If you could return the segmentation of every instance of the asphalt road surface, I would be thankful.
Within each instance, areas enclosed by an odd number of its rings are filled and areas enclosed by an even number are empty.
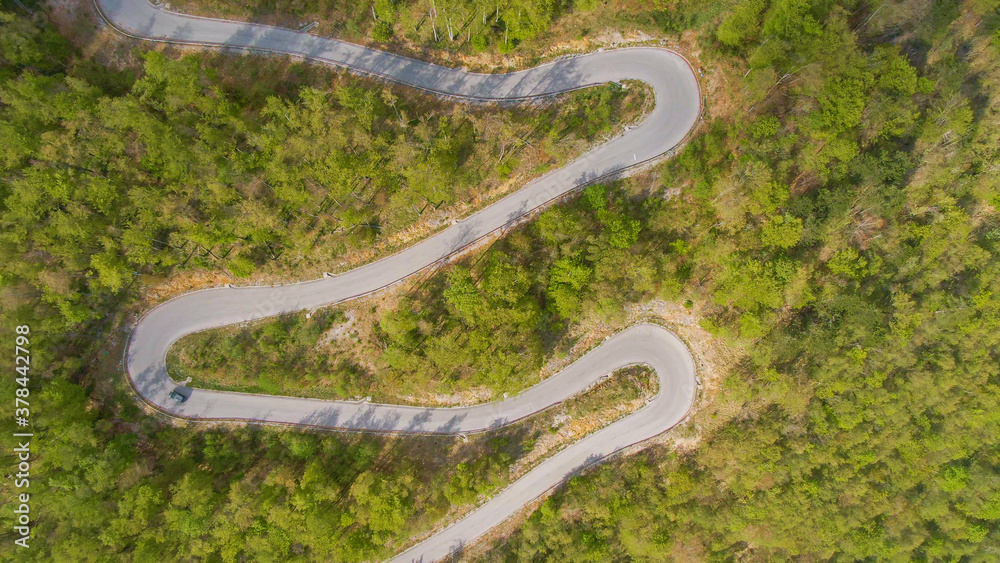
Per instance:
[[[377,291],[435,264],[584,184],[624,173],[631,167],[664,155],[681,142],[700,116],[700,94],[696,78],[684,59],[671,51],[654,48],[633,48],[583,55],[508,74],[469,73],[351,44],[280,28],[181,15],[156,8],[144,0],[94,0],[105,19],[121,33],[148,40],[241,48],[300,56],[440,94],[478,100],[517,100],[545,96],[613,81],[638,80],[649,84],[655,94],[655,108],[640,125],[447,229],[391,256],[331,278],[271,287],[221,288],[193,292],[163,303],[146,314],[132,330],[126,354],[127,371],[136,392],[150,405],[171,415],[190,419],[250,421],[364,431],[455,434],[483,431],[503,426],[575,395],[618,368],[636,364],[651,365],[660,380],[659,391],[641,410],[575,443],[548,459],[469,515],[397,556],[393,561],[435,561],[456,552],[574,473],[620,449],[660,434],[684,419],[696,394],[695,365],[685,345],[670,332],[653,324],[640,324],[620,332],[559,373],[514,397],[474,407],[428,408],[234,393],[179,387],[188,400],[178,404],[167,396],[179,385],[167,373],[165,359],[169,347],[181,337],[202,330],[340,302]]]

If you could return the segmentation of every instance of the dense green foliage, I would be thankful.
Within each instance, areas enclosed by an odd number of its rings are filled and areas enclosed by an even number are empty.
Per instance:
[[[31,549],[24,550],[5,540],[0,550],[5,560],[29,561],[188,560],[238,561],[247,558],[257,561],[321,560],[356,561],[389,556],[410,533],[421,531],[455,504],[463,505],[507,482],[509,460],[531,445],[532,426],[524,425],[459,443],[449,438],[388,438],[307,433],[277,429],[195,430],[144,423],[116,429],[116,422],[86,408],[86,396],[79,386],[58,379],[47,383],[35,402],[44,406],[34,417],[33,463],[30,493],[35,513]],[[7,504],[16,491],[7,483],[2,489]]]
[[[171,350],[167,363],[170,374],[179,379],[192,377],[192,386],[274,394],[299,394],[315,398],[337,397],[342,398],[365,396],[368,391],[368,376],[361,367],[347,360],[324,354],[321,345],[325,333],[331,326],[347,320],[340,311],[323,311],[306,316],[302,314],[285,315],[276,320],[240,328],[208,331],[189,336]]]
[[[567,323],[583,314],[600,318],[616,315],[624,301],[635,302],[655,296],[669,269],[656,238],[641,236],[638,203],[628,200],[620,190],[610,192],[605,186],[592,186],[575,202],[545,211],[538,220],[498,241],[486,253],[440,273],[416,287],[393,309],[385,310],[374,329],[379,344],[364,354],[380,354],[374,367],[364,367],[350,348],[324,346],[327,328],[345,320],[337,313],[295,314],[237,329],[223,328],[188,336],[172,351],[169,366],[180,377],[191,375],[196,383],[227,389],[327,397],[371,396],[379,400],[399,400],[400,396],[446,393],[484,385],[496,396],[530,387],[547,357],[568,349]]]
[[[465,443],[452,439],[387,440],[368,436],[314,435],[275,430],[174,428],[143,413],[119,376],[120,328],[126,321],[120,302],[130,298],[133,272],[162,273],[224,267],[238,275],[262,263],[280,270],[303,262],[281,257],[308,250],[335,256],[394,227],[386,211],[394,195],[430,206],[414,189],[447,202],[487,177],[499,159],[501,175],[514,173],[527,141],[548,152],[545,167],[570,154],[563,147],[607,132],[614,116],[634,115],[641,108],[642,92],[614,86],[576,93],[558,105],[429,113],[426,99],[396,100],[389,90],[339,76],[329,92],[310,87],[292,98],[230,91],[194,57],[171,60],[157,53],[146,54],[143,73],[119,72],[79,59],[73,47],[45,25],[0,13],[0,134],[3,138],[0,174],[3,326],[30,324],[32,465],[33,550],[17,553],[12,541],[2,542],[4,558],[77,561],[118,559],[303,560],[360,560],[390,555],[410,534],[426,529],[452,505],[469,503],[506,482],[510,462],[531,446],[545,418]],[[311,325],[300,331],[261,335],[271,344],[316,337]],[[341,223],[357,216],[378,218],[382,230],[364,224],[345,230]],[[10,479],[0,487],[6,512],[16,492]],[[325,200],[349,180],[355,184],[340,203]],[[14,378],[3,378],[0,391],[12,397]],[[323,200],[326,209],[300,217]]]
[[[559,0],[514,0],[465,2],[456,0],[378,0],[373,3],[360,3],[340,0],[318,3],[306,3],[284,0],[257,0],[239,4],[183,1],[178,4],[185,12],[208,13],[295,25],[307,17],[322,23],[321,32],[333,32],[346,38],[357,39],[367,34],[374,41],[384,43],[392,41],[397,32],[416,42],[465,43],[480,51],[493,44],[502,52],[508,52],[522,41],[534,38],[547,31],[556,15],[571,7],[572,3]]]
[[[751,69],[744,82],[756,109],[745,122],[717,123],[665,169],[664,181],[689,187],[662,224],[672,231],[684,256],[678,283],[718,304],[710,325],[723,334],[754,342],[742,367],[727,378],[715,412],[729,421],[701,421],[715,428],[690,455],[658,452],[605,467],[576,480],[537,511],[509,543],[486,558],[494,561],[728,560],[736,553],[749,560],[825,559],[848,560],[993,560],[1000,540],[1000,459],[996,445],[1000,429],[1000,299],[1000,226],[998,49],[988,40],[1000,22],[997,2],[967,2],[963,8],[909,3],[863,4],[855,14],[829,2],[745,0],[718,28],[718,40],[747,60]],[[895,45],[880,41],[884,34],[901,34]]]
[[[999,92],[1000,17],[996,0],[959,3],[745,0],[703,41],[703,57],[734,68],[736,112],[709,122],[681,154],[663,166],[661,185],[595,187],[502,239],[492,249],[441,275],[381,321],[378,329],[400,374],[426,384],[488,377],[487,385],[523,385],[548,354],[559,353],[568,323],[620,314],[623,303],[658,296],[696,301],[707,314],[704,325],[748,352],[695,423],[703,430],[699,444],[683,455],[658,449],[579,476],[531,516],[524,528],[485,557],[496,561],[719,560],[993,560],[1000,541],[1000,393],[1000,298]],[[4,323],[32,322],[34,362],[52,374],[37,393],[36,506],[44,507],[33,556],[41,560],[171,559],[274,560],[344,559],[384,555],[413,530],[427,526],[449,502],[465,502],[491,487],[523,448],[521,438],[444,458],[455,470],[432,475],[425,460],[403,463],[405,443],[247,429],[196,431],[165,427],[138,412],[127,392],[109,390],[94,374],[116,373],[85,324],[64,335],[64,318],[39,297],[88,291],[87,312],[113,317],[118,310],[103,300],[115,261],[101,259],[132,225],[100,232],[101,247],[81,249],[70,233],[93,226],[75,218],[124,207],[101,182],[123,174],[141,188],[195,166],[234,166],[240,159],[171,161],[155,151],[138,159],[139,131],[111,129],[126,146],[102,144],[101,99],[141,108],[155,100],[160,125],[175,94],[139,89],[116,74],[91,82],[59,77],[67,52],[56,36],[14,19],[0,20],[4,139],[4,211],[29,207],[7,196],[38,169],[53,179],[21,197],[45,197],[46,221],[29,231],[5,225],[3,237],[31,236],[53,259],[4,241]],[[215,93],[178,113],[179,138],[224,144],[239,119],[218,113],[222,98]],[[204,111],[218,129],[190,132],[186,113]],[[75,282],[52,277],[79,257]],[[661,189],[682,187],[682,195],[666,197]],[[305,100],[287,103],[305,112]],[[171,200],[165,187],[156,202]]]
[[[730,0],[707,2],[700,0],[655,0],[648,3],[630,0],[384,0],[362,3],[345,0],[326,0],[322,2],[303,2],[299,0],[245,0],[241,2],[218,0],[178,0],[171,5],[182,12],[274,24],[295,28],[306,22],[315,22],[310,32],[358,42],[373,42],[384,48],[435,48],[439,52],[423,52],[432,56],[455,54],[470,55],[481,53],[507,54],[513,52],[539,55],[552,45],[586,38],[609,29],[617,31],[635,28],[654,34],[678,35],[686,29],[707,23],[734,1]]]
[[[591,187],[574,203],[555,207],[473,260],[442,275],[432,298],[411,300],[382,320],[388,355],[418,381],[427,374],[512,377],[510,351],[526,359],[551,355],[562,323],[613,316],[625,302],[656,296],[689,298],[710,306],[703,325],[748,350],[744,361],[725,380],[717,403],[700,419],[705,432],[697,449],[685,456],[658,450],[581,476],[533,515],[520,533],[485,559],[575,561],[729,559],[735,551],[761,561],[800,558],[923,560],[955,559],[990,560],[1000,540],[1000,459],[997,455],[1000,361],[1000,217],[998,89],[1000,52],[993,38],[1000,21],[995,2],[969,5],[978,27],[941,6],[915,13],[905,4],[860,7],[778,1],[743,4],[716,30],[722,57],[737,57],[750,67],[742,83],[745,105],[755,107],[746,117],[716,120],[663,170],[663,187],[683,186],[680,198]],[[893,44],[881,38],[901,27],[909,32]]]
[[[327,248],[327,259],[377,239],[379,229],[395,230],[412,222],[423,206],[452,202],[462,189],[481,180],[482,174],[463,166],[476,138],[471,122],[458,116],[419,121],[413,128],[396,121],[400,107],[387,91],[367,90],[348,83],[329,93],[313,89],[303,90],[298,101],[270,97],[263,108],[237,108],[203,72],[195,57],[172,61],[155,52],[147,55],[144,75],[121,93],[106,93],[77,75],[47,74],[27,60],[9,60],[8,75],[17,68],[25,69],[0,86],[4,143],[0,157],[3,175],[2,244],[4,281],[29,285],[71,325],[100,316],[102,298],[131,284],[134,270],[158,270],[186,263],[223,265],[236,276],[248,276],[257,264],[287,252],[292,262],[318,243]],[[448,178],[448,182],[428,182],[429,177]]]
[[[656,266],[639,262],[625,268],[626,262],[644,253],[637,243],[638,223],[619,211],[631,204],[618,192],[610,202],[605,186],[592,186],[578,201],[546,211],[533,224],[506,237],[471,265],[455,266],[426,287],[419,300],[406,300],[399,309],[386,313],[380,324],[386,348],[382,358],[391,377],[419,389],[433,384],[447,390],[458,384],[486,385],[497,393],[518,391],[533,384],[546,357],[570,344],[564,340],[566,323],[581,313],[619,309],[623,299],[633,301],[655,295]]]
[[[272,270],[334,266],[352,250],[365,249],[413,224],[425,213],[469,198],[468,190],[501,173],[509,174],[516,165],[517,149],[533,137],[543,146],[574,138],[590,139],[610,126],[612,114],[634,112],[641,98],[615,86],[576,94],[564,105],[522,110],[518,127],[483,110],[479,117],[459,109],[443,114],[421,115],[422,106],[397,98],[389,88],[364,88],[355,80],[342,76],[330,91],[304,87],[293,100],[269,95],[259,106],[236,104],[193,56],[171,61],[155,51],[145,54],[144,74],[135,81],[124,75],[105,77],[113,86],[87,82],[86,68],[72,63],[66,44],[20,20],[13,20],[2,28],[13,46],[5,54],[4,78],[0,88],[0,229],[0,279],[37,294],[45,306],[58,310],[67,326],[101,317],[105,301],[132,283],[135,274],[169,272],[171,268],[225,267],[235,277],[247,277],[264,263]],[[604,121],[583,123],[596,109],[603,112]],[[550,159],[565,155],[553,148]]]

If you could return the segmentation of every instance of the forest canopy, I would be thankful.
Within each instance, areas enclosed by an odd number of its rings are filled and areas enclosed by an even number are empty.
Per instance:
[[[647,176],[590,189],[507,235],[493,248],[439,274],[428,295],[409,300],[378,321],[388,357],[401,373],[420,374],[439,357],[443,376],[494,377],[507,384],[554,353],[545,337],[655,298],[689,303],[704,327],[742,352],[742,360],[723,378],[718,396],[691,421],[696,433],[683,449],[656,447],[575,477],[529,517],[525,525],[481,558],[490,561],[715,560],[993,560],[1000,541],[1000,349],[1000,114],[1000,5],[994,0],[951,2],[894,1],[744,0],[718,3],[672,2],[633,16],[672,34],[679,22],[695,31],[702,64],[725,79],[727,104],[710,105],[707,121],[678,155]],[[452,165],[456,149],[474,144],[459,122],[443,117],[397,145],[391,99],[361,83],[264,104],[250,127],[235,104],[190,60],[148,54],[136,75],[80,62],[80,53],[45,24],[6,14],[0,20],[0,176],[4,326],[32,323],[38,376],[36,492],[46,515],[37,522],[35,560],[184,559],[295,561],[377,559],[440,516],[447,502],[464,502],[493,486],[528,449],[523,440],[498,441],[473,452],[449,442],[427,453],[461,450],[468,464],[423,483],[428,467],[378,455],[383,442],[248,428],[212,429],[170,427],[138,410],[105,346],[124,325],[122,307],[135,266],[176,267],[175,240],[156,237],[165,224],[198,245],[238,234],[266,265],[287,215],[252,207],[241,188],[284,209],[337,191],[346,166],[369,171],[371,181],[401,187],[404,169],[372,170],[369,160],[325,161],[287,125],[344,115],[343,128],[387,159],[411,141],[425,149],[410,174]],[[496,328],[507,356],[468,372],[455,364],[490,360],[459,355]],[[369,226],[391,197],[370,208],[348,204],[336,222]],[[237,188],[230,181],[249,170],[268,183]],[[321,131],[330,142],[344,142],[337,131]]]

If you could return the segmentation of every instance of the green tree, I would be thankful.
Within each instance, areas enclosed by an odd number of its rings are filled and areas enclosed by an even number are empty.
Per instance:
[[[784,249],[792,248],[798,244],[801,239],[803,230],[803,224],[802,220],[796,217],[787,215],[777,215],[762,226],[761,233],[761,242],[766,246],[771,246]]]
[[[736,5],[731,13],[727,15],[717,29],[716,34],[717,39],[726,46],[735,48],[741,46],[754,39],[760,30],[760,16],[766,5],[763,0],[743,0]]]

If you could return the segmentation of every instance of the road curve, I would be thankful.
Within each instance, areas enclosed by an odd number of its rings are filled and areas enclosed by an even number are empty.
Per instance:
[[[252,421],[362,431],[453,434],[483,431],[502,426],[576,395],[610,372],[629,365],[644,364],[654,369],[660,381],[659,392],[639,411],[579,441],[545,461],[462,520],[397,556],[393,561],[429,561],[441,559],[475,539],[578,470],[623,448],[664,432],[682,420],[696,398],[695,365],[685,345],[669,331],[653,324],[639,324],[620,332],[554,376],[510,399],[473,407],[425,408],[222,392],[183,387],[187,401],[177,405],[167,396],[177,385],[166,372],[166,352],[177,339],[197,331],[343,301],[381,289],[430,266],[584,184],[622,173],[634,165],[662,156],[682,141],[700,116],[700,95],[696,78],[684,59],[671,51],[653,48],[636,48],[588,54],[509,74],[469,73],[355,45],[274,27],[193,17],[160,10],[144,0],[94,0],[101,15],[120,33],[147,40],[240,48],[288,54],[340,66],[439,94],[479,100],[517,100],[550,95],[612,81],[639,80],[651,85],[656,107],[639,126],[439,233],[389,257],[330,278],[273,287],[219,288],[186,294],[150,310],[132,330],[126,353],[126,370],[136,392],[145,402],[168,414],[188,419]]]

